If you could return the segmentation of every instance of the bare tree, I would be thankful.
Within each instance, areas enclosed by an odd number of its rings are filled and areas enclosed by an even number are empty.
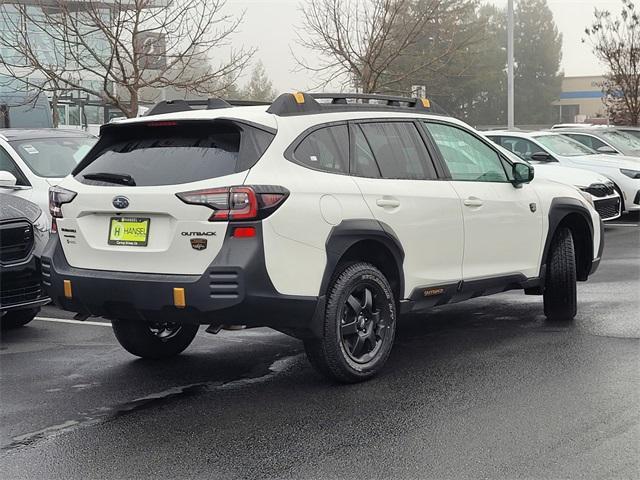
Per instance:
[[[629,0],[622,0],[622,10],[619,18],[614,17],[609,11],[596,9],[594,22],[585,32],[596,56],[607,65],[608,70],[603,86],[604,102],[610,117],[616,123],[628,123],[632,125],[638,125],[640,118],[640,14],[636,10],[634,4]]]
[[[0,5],[0,22],[5,25],[0,41],[0,67],[31,89],[42,89],[54,85],[63,91],[77,91],[100,98],[107,105],[113,106],[129,117],[137,115],[142,92],[152,89],[160,90],[169,87],[190,93],[213,95],[223,90],[239,76],[253,55],[254,49],[232,49],[228,41],[243,20],[224,13],[226,0],[90,0],[83,2],[72,2],[65,0],[40,0],[9,4],[10,0]],[[214,52],[226,51],[226,57],[214,65],[210,58]]]
[[[302,26],[297,31],[299,45],[320,55],[321,59],[316,65],[296,56],[298,66],[320,75],[318,86],[325,86],[331,83],[340,83],[351,87],[355,86],[364,93],[393,90],[395,86],[419,72],[442,68],[453,53],[470,44],[472,38],[456,36],[456,22],[464,8],[465,0],[309,0],[301,8],[304,18]],[[446,35],[448,39],[439,38],[439,45],[447,45],[436,53],[430,51],[407,62],[405,57],[415,53],[417,45],[426,43],[434,29],[441,35]],[[448,23],[451,28],[445,28]]]

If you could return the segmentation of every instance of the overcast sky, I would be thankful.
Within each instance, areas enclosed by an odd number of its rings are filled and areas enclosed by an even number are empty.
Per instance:
[[[307,72],[294,72],[296,65],[290,53],[291,47],[296,49],[294,27],[300,22],[301,16],[298,6],[302,0],[227,0],[228,13],[239,14],[245,9],[245,20],[233,41],[234,45],[254,46],[258,48],[256,59],[262,60],[272,81],[279,92],[308,89],[314,84],[312,75]],[[563,57],[562,66],[567,76],[584,75],[597,75],[602,73],[603,67],[599,65],[587,45],[582,43],[584,28],[592,22],[594,7],[609,9],[617,14],[621,4],[620,0],[547,0],[554,15],[555,21],[563,35]],[[497,5],[506,5],[507,0],[490,0]]]

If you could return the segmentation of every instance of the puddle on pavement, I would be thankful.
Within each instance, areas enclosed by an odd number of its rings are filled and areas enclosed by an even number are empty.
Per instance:
[[[47,439],[82,428],[113,420],[131,413],[156,407],[175,398],[192,396],[215,391],[237,388],[266,381],[272,377],[290,369],[302,355],[298,354],[278,359],[266,368],[260,370],[249,376],[229,381],[204,382],[172,387],[163,391],[140,397],[130,401],[110,407],[102,406],[95,408],[88,412],[81,412],[77,418],[68,420],[59,424],[48,426],[42,429],[13,437],[12,442],[0,448],[5,451],[31,446],[40,441]]]

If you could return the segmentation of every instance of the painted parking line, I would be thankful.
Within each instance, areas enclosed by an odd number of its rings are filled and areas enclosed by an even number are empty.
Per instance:
[[[74,324],[87,325],[107,327],[111,328],[111,323],[103,322],[87,321],[83,321],[68,319],[62,319],[46,317],[35,317],[34,320],[46,321],[48,322],[63,323]]]

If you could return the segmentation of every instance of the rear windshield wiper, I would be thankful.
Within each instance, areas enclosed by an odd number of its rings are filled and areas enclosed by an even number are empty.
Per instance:
[[[83,178],[90,180],[105,181],[111,183],[124,185],[131,186],[136,186],[134,179],[129,175],[125,174],[109,173],[99,172],[101,173],[90,173],[83,175]]]

